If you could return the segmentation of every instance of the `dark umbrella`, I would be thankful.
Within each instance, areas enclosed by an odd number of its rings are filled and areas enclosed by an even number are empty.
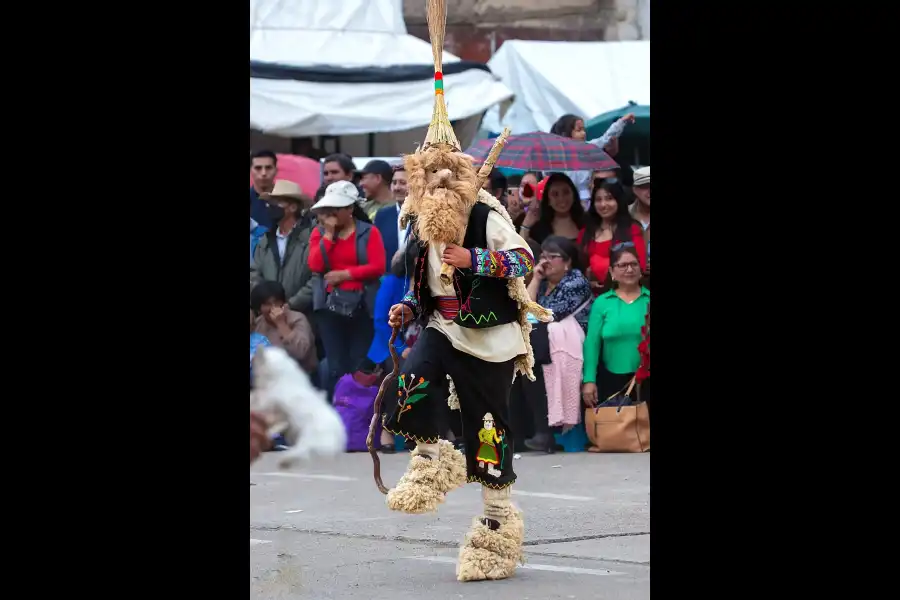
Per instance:
[[[591,144],[543,132],[533,132],[510,136],[500,154],[495,166],[528,171],[569,171],[592,170],[615,170],[620,166],[605,152],[600,148]],[[466,150],[466,154],[472,156],[476,164],[482,164],[490,152],[494,140],[489,139],[478,142]]]

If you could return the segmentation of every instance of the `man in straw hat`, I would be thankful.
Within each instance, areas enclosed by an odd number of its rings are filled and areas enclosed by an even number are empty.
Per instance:
[[[411,290],[389,313],[394,328],[420,318],[426,326],[399,377],[396,404],[384,427],[417,443],[406,472],[386,498],[390,509],[413,513],[435,511],[447,492],[469,481],[481,483],[484,509],[476,518],[460,549],[457,576],[460,581],[503,579],[511,576],[521,558],[524,527],[521,513],[510,502],[510,487],[516,479],[512,458],[512,437],[507,416],[507,399],[517,371],[533,379],[528,312],[547,321],[553,315],[529,300],[523,280],[534,268],[527,242],[517,234],[509,215],[495,197],[481,189],[508,132],[504,135],[479,173],[470,157],[463,154],[447,115],[443,94],[441,59],[446,13],[443,0],[428,0],[428,18],[435,63],[435,96],[433,117],[423,147],[403,158],[408,178],[408,194],[401,210],[401,223],[410,223],[410,243],[418,244],[419,250]],[[451,406],[461,410],[466,457],[441,437],[440,402],[447,401],[442,382],[450,378]]]
[[[259,241],[255,249],[253,265],[250,270],[250,289],[263,280],[278,281],[284,287],[290,308],[302,312],[308,311],[312,304],[311,272],[308,266],[308,246],[312,225],[311,220],[307,213],[312,201],[296,183],[286,180],[277,180],[271,192],[261,194],[261,198],[266,201],[268,214],[273,226]]]

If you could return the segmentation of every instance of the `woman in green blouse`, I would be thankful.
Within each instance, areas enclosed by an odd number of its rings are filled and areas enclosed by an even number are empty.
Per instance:
[[[593,407],[623,389],[629,382],[640,365],[639,345],[642,340],[641,329],[644,325],[651,293],[640,285],[641,271],[637,252],[631,241],[613,247],[610,258],[610,272],[615,288],[600,295],[592,305],[584,346],[584,366],[582,395],[586,406]]]

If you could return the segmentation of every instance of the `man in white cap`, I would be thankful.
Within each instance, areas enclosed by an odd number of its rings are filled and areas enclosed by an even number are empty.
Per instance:
[[[637,169],[634,172],[632,191],[636,199],[630,208],[630,213],[634,219],[640,222],[645,231],[645,236],[647,243],[648,257],[649,255],[650,203],[651,192],[650,171],[650,166]]]
[[[638,169],[634,171],[633,182],[633,192],[636,200],[631,207],[631,213],[633,217],[641,223],[645,230],[649,228],[650,224],[650,202],[651,192],[650,167],[646,166]]]

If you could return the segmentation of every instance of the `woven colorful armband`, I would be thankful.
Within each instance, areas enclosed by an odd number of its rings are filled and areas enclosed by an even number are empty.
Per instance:
[[[509,279],[528,275],[533,270],[534,264],[532,255],[526,249],[500,250],[493,251],[480,248],[471,249],[472,257],[472,270],[476,275]]]
[[[420,307],[417,299],[412,291],[408,291],[401,301],[400,303],[410,308],[415,316],[418,317],[420,312]]]

